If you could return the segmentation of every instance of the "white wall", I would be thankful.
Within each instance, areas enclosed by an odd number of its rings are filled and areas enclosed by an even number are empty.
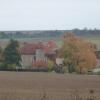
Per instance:
[[[32,68],[33,56],[34,55],[22,55],[22,63],[23,67],[21,68],[26,68],[27,69]]]

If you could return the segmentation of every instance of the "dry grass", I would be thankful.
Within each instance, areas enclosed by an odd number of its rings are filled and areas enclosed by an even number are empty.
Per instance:
[[[92,88],[94,92],[92,95],[94,95],[95,98],[96,96],[96,100],[100,100],[100,76],[96,76],[78,75],[70,75],[66,74],[62,75],[63,74],[49,73],[44,73],[26,72],[0,72],[0,100],[46,100],[44,99],[49,100],[82,100],[80,99],[75,99],[80,96],[85,99],[81,99],[83,100],[87,100],[85,98],[89,97],[91,95],[89,92]]]

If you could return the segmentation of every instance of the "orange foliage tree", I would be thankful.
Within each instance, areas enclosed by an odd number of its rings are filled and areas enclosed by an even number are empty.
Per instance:
[[[76,71],[80,73],[85,72],[92,69],[96,64],[96,57],[94,51],[94,49],[91,44],[84,40],[85,39],[80,38],[77,36],[76,36],[72,33],[67,33],[64,35],[63,42],[63,47],[62,45],[61,49],[59,53],[61,58],[62,56],[64,59],[64,64],[67,65],[69,72],[71,72]]]

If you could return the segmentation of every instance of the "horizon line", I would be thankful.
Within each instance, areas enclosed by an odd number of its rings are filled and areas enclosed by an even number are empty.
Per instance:
[[[63,31],[70,30],[68,31],[72,30],[76,30],[74,29],[81,30],[86,30],[84,29],[89,30],[100,30],[99,28],[74,28],[70,29],[39,29],[41,30],[37,29],[39,30],[35,29],[18,29],[12,30],[14,29],[10,30],[0,30],[0,32],[5,32],[12,31],[10,32],[23,31]]]

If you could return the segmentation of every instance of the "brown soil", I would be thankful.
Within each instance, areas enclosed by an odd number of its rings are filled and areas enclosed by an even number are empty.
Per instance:
[[[85,97],[90,95],[89,92],[91,90],[93,90],[95,95],[98,98],[95,100],[100,100],[100,95],[99,97],[100,91],[100,76],[82,75],[71,75],[67,74],[61,75],[63,74],[49,73],[44,73],[26,72],[0,72],[0,100],[41,100],[42,96],[45,94],[48,98],[50,100],[63,100],[60,98],[63,98],[65,100],[70,100],[72,99],[67,99],[71,97],[71,95],[76,95],[76,93]],[[73,98],[72,100],[74,100]]]

